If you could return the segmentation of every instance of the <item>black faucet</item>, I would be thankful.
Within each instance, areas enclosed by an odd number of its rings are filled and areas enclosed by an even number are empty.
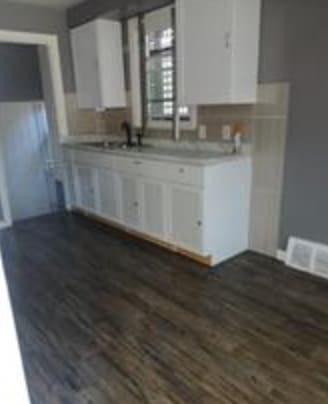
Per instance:
[[[134,145],[132,141],[132,129],[130,124],[126,121],[123,121],[121,125],[121,129],[126,132],[127,141],[126,144],[127,147],[133,147]]]

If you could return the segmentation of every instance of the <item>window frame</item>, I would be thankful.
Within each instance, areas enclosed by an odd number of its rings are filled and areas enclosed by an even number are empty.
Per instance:
[[[190,112],[190,118],[188,121],[180,119],[178,124],[180,129],[183,130],[188,131],[192,131],[196,129],[197,125],[197,106],[189,106]],[[173,118],[169,120],[151,119],[147,119],[147,127],[151,129],[159,129],[168,130],[172,129],[173,123]]]
[[[177,111],[173,111],[172,117],[168,119],[153,119],[147,114],[147,127],[151,129],[168,130],[172,129],[174,122],[174,116]],[[189,110],[189,119],[185,120],[183,119],[179,119],[178,125],[181,130],[191,131],[196,129],[197,125],[197,106],[187,106]],[[174,68],[175,70],[176,61],[174,61],[174,58],[176,58],[176,52],[174,52],[174,45],[168,48],[159,49],[157,53],[159,54],[164,53],[168,50],[171,50],[173,53],[173,64],[172,70],[174,76],[175,75]],[[173,81],[173,85],[177,88],[173,88],[176,97],[178,100],[178,82],[177,84],[178,77],[175,78],[177,79]],[[148,103],[152,103],[147,97],[147,90],[146,88],[144,94],[145,99],[143,101],[148,109]],[[160,100],[163,102],[167,101],[172,102],[178,109],[182,106],[176,104],[174,97],[173,100]],[[146,66],[148,61],[145,53],[143,57],[142,63]],[[147,88],[147,75],[145,71],[145,81],[144,85]],[[173,35],[177,35],[174,31],[174,27],[172,27]]]
[[[141,89],[143,84],[142,83],[141,68],[140,70],[141,63],[145,66],[146,60],[145,54],[141,62],[141,44],[140,32],[138,28],[139,17],[135,17],[128,20],[129,28],[129,44],[130,66],[131,100],[132,113],[136,126],[141,126],[142,106],[147,104],[146,94]],[[190,109],[190,119],[186,120],[180,119],[177,125],[181,131],[193,131],[197,129],[198,113],[198,109],[196,105],[191,105],[187,107]],[[171,119],[150,119],[147,112],[147,119],[145,119],[145,124],[147,128],[157,130],[171,130],[174,126],[174,117]],[[176,92],[178,93],[179,87],[177,84]]]

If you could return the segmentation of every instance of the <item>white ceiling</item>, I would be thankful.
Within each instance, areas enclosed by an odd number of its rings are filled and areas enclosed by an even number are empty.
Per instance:
[[[14,3],[28,4],[47,7],[61,9],[65,9],[77,4],[81,2],[83,0],[5,0],[5,2]]]

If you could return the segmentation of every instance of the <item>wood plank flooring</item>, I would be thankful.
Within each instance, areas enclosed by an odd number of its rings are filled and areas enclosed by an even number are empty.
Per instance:
[[[328,402],[328,282],[286,268],[276,261],[253,253],[247,253],[211,271],[207,270],[184,258],[95,223],[85,218],[72,215],[55,215],[23,222],[0,234],[0,241],[14,308],[32,404],[183,404],[215,403],[220,404],[324,404]]]

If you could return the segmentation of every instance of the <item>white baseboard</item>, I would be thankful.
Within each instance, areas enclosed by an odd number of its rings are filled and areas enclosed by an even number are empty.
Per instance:
[[[287,255],[286,251],[282,250],[277,250],[276,258],[280,261],[281,261],[285,262],[286,256]]]

